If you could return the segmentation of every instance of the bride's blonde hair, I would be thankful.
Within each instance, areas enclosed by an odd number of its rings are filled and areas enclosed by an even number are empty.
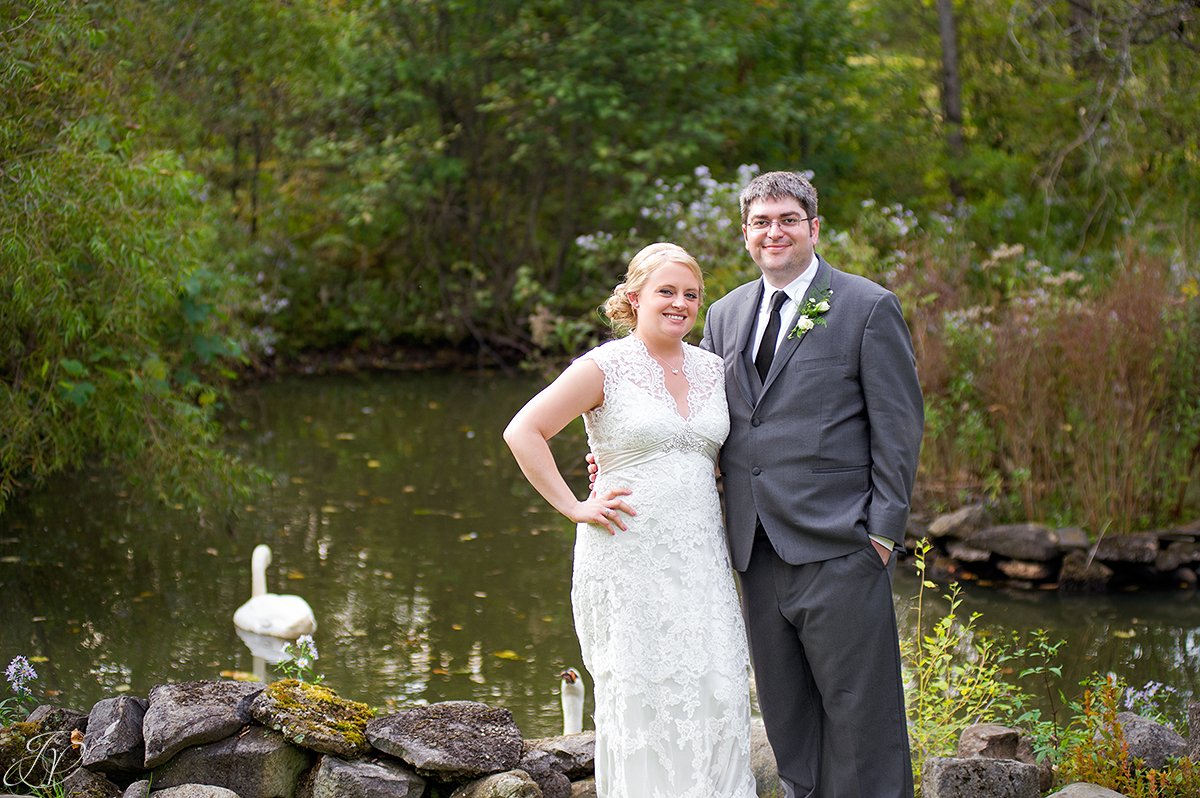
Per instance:
[[[630,262],[623,280],[613,290],[601,309],[614,329],[623,334],[636,328],[637,314],[629,299],[629,295],[640,291],[655,270],[669,263],[677,263],[690,269],[700,285],[701,297],[703,302],[703,277],[697,261],[683,248],[672,243],[656,242],[645,247],[634,256]]]

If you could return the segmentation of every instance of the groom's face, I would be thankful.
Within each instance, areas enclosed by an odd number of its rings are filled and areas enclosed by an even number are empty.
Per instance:
[[[771,286],[782,289],[801,274],[811,263],[819,235],[819,220],[815,217],[810,218],[799,201],[791,197],[758,200],[751,204],[747,214],[747,223],[742,226],[746,249]]]

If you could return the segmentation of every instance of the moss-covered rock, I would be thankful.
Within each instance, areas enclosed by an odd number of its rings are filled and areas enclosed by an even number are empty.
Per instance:
[[[369,750],[366,734],[366,725],[375,713],[365,704],[344,699],[328,688],[292,679],[272,683],[251,704],[251,714],[258,722],[281,733],[290,742],[298,746],[348,759],[359,757]]]

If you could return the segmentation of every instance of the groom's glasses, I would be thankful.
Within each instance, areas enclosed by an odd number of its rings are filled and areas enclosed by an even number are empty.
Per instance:
[[[790,231],[795,229],[805,222],[814,217],[806,217],[786,216],[779,219],[774,219],[756,218],[749,221],[746,227],[755,232],[764,232],[770,230],[772,226],[778,224],[781,229],[785,231]]]

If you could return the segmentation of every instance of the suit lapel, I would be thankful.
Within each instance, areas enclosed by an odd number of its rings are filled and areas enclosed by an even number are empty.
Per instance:
[[[777,351],[759,397],[761,398],[770,388],[776,378],[799,347],[809,335],[787,337]],[[800,306],[804,305],[810,299],[820,294],[830,287],[831,269],[825,261],[818,257],[818,265],[816,273],[801,301]],[[792,314],[785,329],[790,331],[795,325],[799,315],[798,310]]]
[[[735,371],[739,387],[748,404],[752,406],[756,403],[755,393],[759,386],[757,373],[753,371],[753,356],[748,351],[757,321],[758,311],[760,307],[763,293],[763,282],[760,278],[757,290],[746,292],[747,299],[736,309],[737,329],[735,339],[736,346],[732,353],[737,359],[739,366]]]

